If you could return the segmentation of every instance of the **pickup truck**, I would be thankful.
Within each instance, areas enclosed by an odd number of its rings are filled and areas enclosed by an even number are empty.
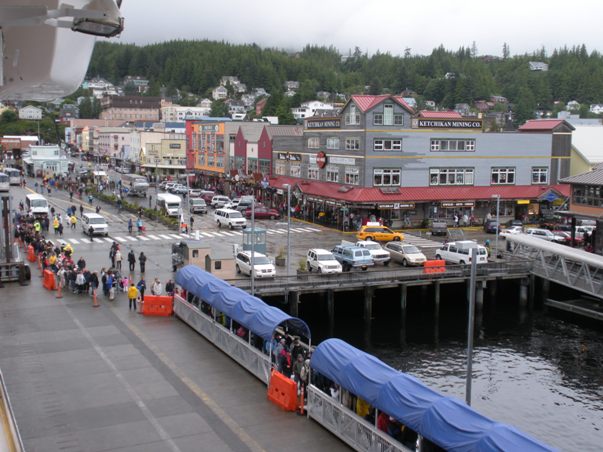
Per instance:
[[[476,247],[477,251],[477,264],[483,264],[488,262],[488,255],[487,250],[484,246],[480,245],[473,241],[463,240],[464,241],[450,242],[445,244],[439,249],[436,252],[435,258],[439,260],[442,259],[448,262],[463,265],[471,263],[471,250]]]
[[[379,243],[372,241],[363,240],[355,242],[355,246],[363,248],[368,250],[375,264],[380,263],[386,266],[388,265],[391,259],[390,252],[384,249]]]
[[[349,271],[353,268],[360,268],[363,270],[367,270],[369,266],[373,266],[374,262],[369,250],[360,247],[345,245],[336,245],[331,251],[335,258],[342,266],[343,271]]]

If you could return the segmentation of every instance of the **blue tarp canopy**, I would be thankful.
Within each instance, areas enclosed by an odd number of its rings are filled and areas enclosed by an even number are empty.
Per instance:
[[[495,422],[480,414],[464,403],[450,397],[446,397],[427,387],[415,378],[395,370],[376,358],[338,339],[329,339],[318,345],[311,358],[311,367],[350,392],[365,400],[373,406],[393,417],[444,449],[454,451],[478,451],[482,452],[515,450],[528,451],[550,451],[554,449],[529,437],[510,426]]]
[[[286,324],[290,331],[310,339],[310,331],[307,325],[303,320],[290,316],[279,309],[268,305],[258,298],[253,296],[242,290],[228,284],[222,280],[194,265],[187,265],[178,271],[175,279],[177,284],[203,301],[216,309],[265,340],[271,340],[275,329],[280,325]]]

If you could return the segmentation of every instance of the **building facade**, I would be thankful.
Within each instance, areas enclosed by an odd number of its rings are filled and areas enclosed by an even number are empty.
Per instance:
[[[104,96],[101,101],[101,106],[102,110],[100,115],[100,119],[112,120],[135,121],[159,121],[160,117],[161,98],[157,97],[123,96]]]

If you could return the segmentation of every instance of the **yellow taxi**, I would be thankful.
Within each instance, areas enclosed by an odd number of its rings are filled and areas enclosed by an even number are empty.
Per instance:
[[[368,224],[362,226],[356,236],[358,240],[389,241],[400,241],[404,240],[404,234],[399,232],[395,232],[387,227],[379,225]]]

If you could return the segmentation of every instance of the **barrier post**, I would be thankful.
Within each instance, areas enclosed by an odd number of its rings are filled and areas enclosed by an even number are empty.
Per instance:
[[[62,289],[62,284],[61,279],[62,278],[58,277],[57,290],[56,298],[59,299],[63,298]]]
[[[98,289],[94,288],[92,291],[93,305],[91,306],[95,307],[99,307],[98,300],[97,302],[96,290]]]

